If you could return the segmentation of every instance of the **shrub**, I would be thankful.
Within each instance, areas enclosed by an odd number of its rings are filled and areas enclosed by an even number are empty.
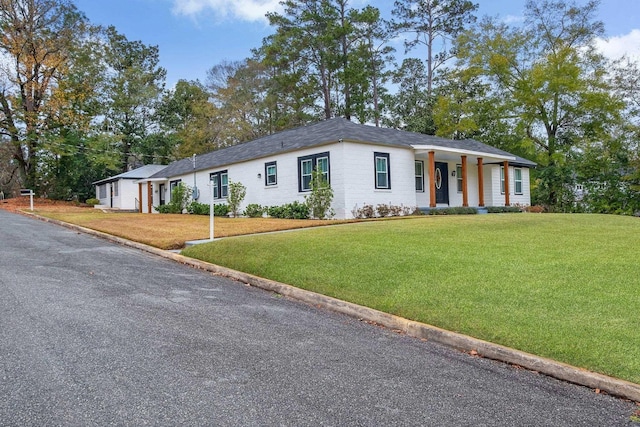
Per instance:
[[[100,204],[100,200],[95,198],[88,198],[85,203],[88,205],[93,206],[98,205]]]
[[[492,207],[488,207],[486,208],[488,213],[512,213],[521,212],[520,208],[516,206],[496,206]]]
[[[525,212],[534,213],[543,213],[545,210],[543,206],[537,205],[533,205],[535,206],[525,206],[524,209]]]
[[[401,216],[403,212],[403,206],[391,205],[389,207],[389,215],[392,216]]]
[[[319,219],[323,219],[334,216],[334,211],[330,208],[333,197],[333,191],[328,183],[324,178],[322,171],[318,170],[314,170],[312,173],[311,184],[311,192],[307,195],[305,195],[305,202],[309,209],[311,217]]]
[[[242,183],[229,181],[229,193],[227,199],[229,203],[229,208],[235,218],[239,216],[239,209],[240,205],[244,199],[246,194],[246,187]]]
[[[262,206],[258,204],[250,204],[245,207],[244,215],[253,218],[258,218],[262,217],[266,209]]]
[[[305,204],[294,200],[294,202],[287,204],[279,206],[272,206],[267,208],[267,213],[270,217],[284,219],[309,219],[309,207]]]
[[[201,215],[209,215],[210,213],[210,205],[193,201],[187,206],[187,210],[190,214]]]
[[[429,215],[457,215],[476,214],[478,213],[477,209],[472,207],[449,207],[451,208],[433,209],[429,210]]]
[[[386,217],[390,215],[390,208],[388,205],[384,204],[378,204],[376,209],[378,216],[382,217]]]
[[[182,182],[175,186],[171,193],[171,199],[169,203],[165,205],[155,206],[154,209],[160,213],[170,213],[174,214],[181,213],[185,210],[190,199],[191,193],[191,189]]]
[[[403,216],[416,215],[424,215],[424,212],[420,210],[417,206],[413,207],[405,206],[407,207],[403,207],[402,212]]]
[[[214,207],[214,216],[220,216],[218,217],[226,216],[229,214],[230,210],[229,206],[226,204],[215,204]]]
[[[162,214],[172,214],[181,213],[181,211],[177,210],[178,206],[170,204],[166,204],[164,205],[154,206],[154,209],[158,212]]]
[[[361,208],[357,208],[357,204],[352,211],[353,216],[357,219],[370,218],[374,218],[376,213],[375,209],[372,205],[366,204]]]

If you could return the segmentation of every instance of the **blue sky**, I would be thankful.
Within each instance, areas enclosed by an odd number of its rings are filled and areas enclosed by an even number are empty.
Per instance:
[[[181,79],[205,81],[208,69],[224,60],[241,60],[251,55],[251,49],[259,47],[263,38],[273,32],[264,19],[264,12],[276,10],[279,0],[75,0],[78,9],[84,12],[93,24],[113,25],[130,40],[140,40],[146,44],[159,46],[161,64],[167,71],[167,84],[169,88]],[[615,57],[626,53],[640,57],[640,0],[601,0],[598,17],[604,22],[609,42],[602,41],[599,45],[608,56]],[[478,16],[497,16],[508,21],[521,19],[525,0],[475,0],[480,6]],[[394,0],[351,0],[351,7],[361,7],[368,4],[378,7],[384,13],[389,13]],[[404,53],[403,46],[397,46],[398,54]],[[578,0],[578,5],[585,2]]]

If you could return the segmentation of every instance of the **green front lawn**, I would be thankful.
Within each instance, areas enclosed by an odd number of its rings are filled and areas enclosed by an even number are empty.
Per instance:
[[[184,250],[186,255],[384,311],[620,378],[640,383],[640,218],[594,215],[494,214],[450,217],[423,217],[403,220],[371,222],[286,233],[224,239]]]

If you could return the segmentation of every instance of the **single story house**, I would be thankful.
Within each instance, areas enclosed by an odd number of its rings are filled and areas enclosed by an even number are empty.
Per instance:
[[[138,197],[138,181],[149,177],[162,170],[168,166],[165,165],[147,165],[136,169],[97,181],[92,184],[96,186],[96,197],[100,202],[97,208],[107,208],[139,211],[141,207]]]
[[[199,189],[195,197],[199,202],[209,204],[212,192],[215,203],[226,203],[229,182],[240,182],[247,188],[242,210],[248,204],[274,206],[303,200],[310,190],[311,171],[317,169],[324,173],[334,192],[332,207],[336,218],[351,218],[355,209],[367,204],[427,208],[463,206],[481,207],[530,204],[530,170],[536,163],[474,140],[453,140],[421,134],[354,123],[340,117],[270,135],[245,143],[174,162],[158,172],[139,181],[140,212],[154,212],[153,207],[167,202],[174,186],[182,182]]]

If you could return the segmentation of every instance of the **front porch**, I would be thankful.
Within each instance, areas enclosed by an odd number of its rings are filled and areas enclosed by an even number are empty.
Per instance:
[[[426,210],[450,207],[473,207],[482,208],[486,206],[510,206],[512,202],[511,197],[510,179],[504,179],[504,171],[510,171],[510,161],[516,161],[515,157],[501,154],[489,155],[485,152],[475,152],[471,150],[447,148],[432,146],[417,146],[413,145],[416,164],[416,176],[417,206]],[[510,172],[508,176],[514,175]]]

